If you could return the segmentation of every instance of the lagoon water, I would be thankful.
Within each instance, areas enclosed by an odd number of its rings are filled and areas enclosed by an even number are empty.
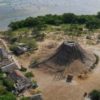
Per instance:
[[[2,30],[6,29],[8,24],[12,21],[14,21],[18,20],[23,19],[29,16],[34,16],[43,15],[51,13],[54,14],[58,14],[70,12],[77,14],[96,14],[99,10],[100,12],[100,0],[0,0],[0,30]]]

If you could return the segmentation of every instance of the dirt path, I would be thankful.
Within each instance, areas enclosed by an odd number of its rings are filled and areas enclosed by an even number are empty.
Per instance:
[[[88,93],[94,89],[100,89],[100,61],[99,64],[97,66],[89,76],[89,78],[84,80],[79,80],[75,81],[77,80],[74,81],[70,84],[66,83],[66,81],[64,80],[60,80],[58,81],[53,79],[54,77],[53,75],[49,75],[40,70],[34,70],[34,73],[36,77],[36,81],[37,80],[39,85],[43,92],[44,100],[84,100],[84,97],[83,96],[86,91]],[[96,47],[97,48],[93,47],[91,48],[94,53],[96,53],[100,58],[100,49]]]
[[[40,70],[34,69],[29,69],[29,71],[33,71],[33,72],[38,83],[40,88],[41,88],[43,94],[44,100],[84,100],[84,97],[83,96],[85,92],[89,92],[94,89],[100,89],[100,61],[98,65],[89,76],[89,78],[85,80],[80,80],[74,79],[74,80],[71,84],[67,83],[66,84],[66,80],[54,80],[55,75],[50,75]],[[86,47],[88,48],[98,55],[100,58],[100,48],[98,47],[92,46],[88,46],[90,47]],[[27,63],[30,62],[30,59],[27,60],[26,58],[23,62],[23,63]],[[6,43],[2,41],[8,51],[9,51],[9,49],[6,44]],[[14,61],[18,63],[15,57],[13,56]]]
[[[17,65],[19,69],[21,68],[20,64],[19,64],[14,55],[8,55],[8,56],[10,59],[12,61]],[[8,53],[12,52],[8,49],[10,48],[8,47],[6,42],[2,39],[0,39],[0,41]]]

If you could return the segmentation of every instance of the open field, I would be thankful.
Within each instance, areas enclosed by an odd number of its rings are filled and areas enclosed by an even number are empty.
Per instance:
[[[0,59],[0,100],[42,100],[96,100],[100,100],[100,10],[99,12],[100,6],[100,0],[91,0],[91,2],[86,0],[82,1],[78,0],[12,0],[0,0]]]
[[[72,83],[66,83],[66,79],[60,80],[55,79],[55,75],[52,75],[45,72],[40,68],[41,69],[28,69],[28,70],[33,72],[38,83],[41,89],[43,94],[44,100],[84,100],[84,98],[83,96],[85,92],[89,93],[91,91],[95,89],[100,89],[100,63],[98,63],[98,64],[94,70],[90,73],[88,74],[88,78],[84,79],[85,80],[79,79],[75,77]],[[38,43],[39,47],[38,51],[37,51],[29,56],[25,55],[22,56],[18,58],[20,62],[23,66],[27,67],[32,59],[35,58],[39,59],[47,58],[57,47],[61,42],[63,40],[69,39],[68,38],[61,35],[62,36],[58,36],[59,39],[57,39],[57,36],[55,40],[52,40],[53,36],[51,32],[51,35],[47,36],[48,39],[43,41],[43,42]],[[83,48],[88,50],[96,54],[100,57],[100,44],[94,45],[86,44],[86,40],[85,42],[83,37],[83,40],[80,36],[80,39],[77,39],[74,37],[75,40],[79,41],[79,42]],[[50,49],[48,49],[48,45],[50,45],[51,44],[55,44],[54,48]],[[59,41],[60,38],[60,43]]]
[[[37,41],[38,49],[38,50],[31,52],[27,52],[24,54],[18,57],[17,58],[19,63],[24,67],[25,67],[35,75],[35,80],[37,80],[38,85],[42,92],[44,100],[84,100],[84,98],[83,96],[85,92],[89,93],[91,91],[95,89],[100,89],[100,62],[93,71],[88,74],[88,78],[84,79],[79,79],[76,77],[73,78],[75,79],[71,82],[73,83],[66,83],[66,81],[65,79],[61,79],[61,80],[55,78],[55,74],[51,74],[46,72],[41,68],[39,69],[35,69],[29,68],[30,62],[36,60],[40,61],[45,59],[51,56],[54,52],[59,46],[62,42],[67,40],[68,41],[75,41],[79,43],[82,47],[83,48],[87,51],[92,52],[99,56],[100,58],[100,43],[97,43],[97,37],[99,33],[100,32],[89,34],[83,34],[80,36],[69,36],[66,34],[65,34],[63,30],[58,31],[56,30],[52,30],[53,27],[48,27],[52,29],[46,29],[49,30],[45,32],[45,36],[44,40],[40,41]],[[30,31],[32,30],[23,29],[21,30],[11,32],[14,34],[12,35],[17,34],[14,36],[17,36],[19,34],[24,34],[28,36],[30,35]],[[90,39],[86,39],[86,36],[90,36]],[[9,46],[9,41],[8,44]],[[62,27],[64,27],[63,25]],[[25,34],[26,33],[28,34]]]
[[[43,71],[39,70],[34,70],[34,73],[39,84],[43,92],[43,93],[45,100],[84,100],[84,97],[83,96],[85,92],[89,93],[91,90],[96,89],[100,89],[100,63],[99,63],[95,70],[94,70],[90,73],[88,78],[84,80],[80,80],[76,78],[74,79],[72,83],[69,84],[68,82],[67,84],[65,80],[54,80],[54,76],[53,75],[51,76],[47,74],[46,75]],[[97,48],[94,50],[93,51],[100,56],[99,50],[100,50],[99,48]],[[92,47],[91,49],[93,49]]]

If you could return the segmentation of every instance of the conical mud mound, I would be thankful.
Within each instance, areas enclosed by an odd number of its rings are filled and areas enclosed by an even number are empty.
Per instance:
[[[82,49],[78,43],[70,42],[65,42],[62,44],[61,45],[57,50],[56,54],[52,57],[52,61],[56,64],[60,65],[61,66],[68,65],[73,62],[73,61],[78,59],[83,62],[84,62],[84,59],[88,58],[86,56],[86,52]]]
[[[66,42],[63,42],[57,49],[53,55],[46,60],[39,64],[39,67],[45,67],[45,70],[47,67],[50,71],[50,69],[60,72],[58,71],[62,71],[67,70],[68,73],[68,70],[70,74],[70,72],[73,73],[80,73],[84,70],[88,70],[95,62],[95,57],[94,55],[87,52],[77,43],[75,42],[70,41]]]

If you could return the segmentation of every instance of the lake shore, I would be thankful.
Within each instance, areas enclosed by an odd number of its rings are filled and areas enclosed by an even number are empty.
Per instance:
[[[99,10],[100,12],[100,1],[98,0],[91,0],[91,2],[86,0],[82,1],[78,0],[43,0],[45,1],[39,0],[27,0],[29,1],[25,0],[17,0],[13,1],[9,0],[5,1],[6,0],[1,0],[0,3],[0,30],[5,30],[5,26],[6,28],[8,24],[12,21],[20,20],[24,18],[27,18],[29,16],[35,16],[49,14],[59,14],[71,12],[71,13],[80,14],[96,14]]]

